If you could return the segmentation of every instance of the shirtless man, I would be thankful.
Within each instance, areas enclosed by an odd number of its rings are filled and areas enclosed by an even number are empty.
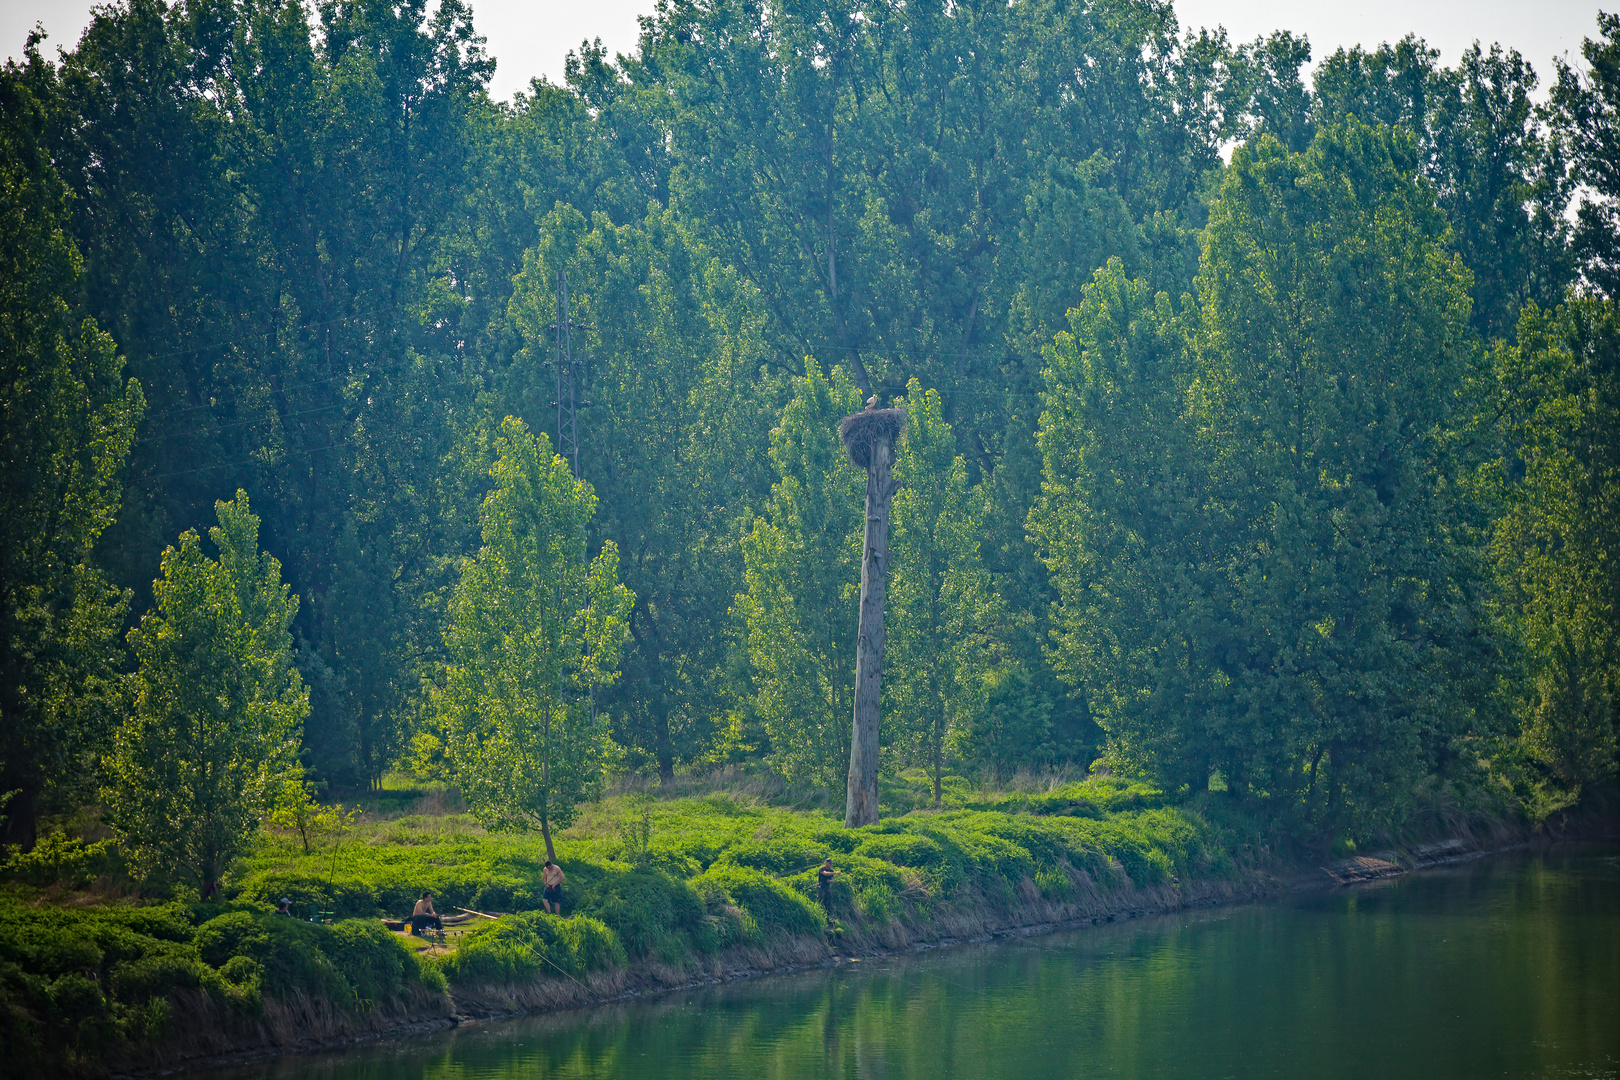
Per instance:
[[[418,932],[428,926],[442,930],[442,923],[433,906],[430,892],[424,892],[421,899],[415,905],[411,918],[412,932]]]
[[[562,889],[565,875],[560,866],[548,858],[542,873],[543,894],[542,899],[543,910],[556,915],[561,915]]]

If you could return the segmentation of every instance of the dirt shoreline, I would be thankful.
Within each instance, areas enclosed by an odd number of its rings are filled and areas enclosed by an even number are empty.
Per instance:
[[[1028,888],[1024,903],[992,920],[988,908],[955,909],[916,927],[897,922],[847,943],[798,939],[769,950],[742,948],[720,955],[702,975],[654,963],[639,964],[625,971],[588,976],[585,982],[554,980],[514,986],[464,988],[451,993],[452,1015],[371,1017],[363,1030],[334,1030],[308,1038],[280,1038],[261,1028],[269,1040],[220,1052],[185,1054],[112,1068],[108,1075],[133,1080],[250,1065],[276,1058],[342,1050],[383,1041],[433,1034],[469,1024],[489,1024],[529,1016],[622,1003],[767,975],[787,975],[887,956],[898,956],[999,940],[1028,938],[1155,915],[1259,901],[1293,893],[1344,887],[1523,849],[1589,838],[1567,835],[1556,837],[1518,835],[1480,844],[1459,838],[1321,863],[1309,862],[1278,870],[1247,871],[1231,881],[1208,881],[1146,889],[1095,890],[1072,901],[1053,903]]]

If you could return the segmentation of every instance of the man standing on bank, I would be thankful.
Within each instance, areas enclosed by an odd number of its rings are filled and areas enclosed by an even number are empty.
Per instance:
[[[840,872],[833,867],[832,861],[829,855],[820,868],[818,874],[818,893],[820,902],[829,919],[831,919],[831,884],[833,880]]]
[[[562,886],[566,876],[560,866],[548,858],[542,873],[543,894],[542,898],[543,910],[556,915],[561,915]]]

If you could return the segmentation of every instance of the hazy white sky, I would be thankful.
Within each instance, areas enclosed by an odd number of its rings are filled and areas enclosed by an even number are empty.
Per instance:
[[[1178,0],[1176,7],[1183,28],[1224,25],[1235,40],[1248,40],[1278,28],[1308,35],[1317,60],[1341,45],[1361,44],[1371,46],[1415,32],[1441,50],[1443,62],[1449,63],[1475,39],[1518,47],[1546,81],[1555,55],[1578,56],[1581,38],[1595,34],[1597,4],[1586,0],[1368,0],[1328,3],[1293,0]],[[654,0],[471,0],[476,24],[499,63],[491,91],[504,99],[541,74],[560,82],[566,53],[586,38],[600,37],[611,52],[631,50],[637,39],[637,16],[652,12]],[[91,0],[0,0],[0,46],[9,57],[20,55],[29,29],[39,21],[50,35],[48,47],[74,44],[88,20]]]

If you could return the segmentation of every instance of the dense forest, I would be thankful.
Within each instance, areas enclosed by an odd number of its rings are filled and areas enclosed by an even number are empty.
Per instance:
[[[1534,820],[1613,794],[1620,726],[1620,18],[1604,14],[1580,61],[1538,75],[1511,47],[1475,46],[1449,68],[1417,38],[1320,58],[1287,32],[1246,43],[1183,29],[1162,0],[801,4],[780,0],[662,0],[628,56],[582,44],[559,86],[542,80],[504,104],[485,91],[493,67],[463,0],[119,0],[52,59],[39,38],[0,74],[0,530],[0,772],[5,842],[32,848],[43,821],[90,805],[158,867],[167,791],[191,752],[238,764],[237,801],[287,766],[331,793],[377,786],[395,769],[475,787],[490,781],[455,743],[495,692],[469,656],[546,605],[508,556],[580,564],[573,587],[616,607],[596,633],[581,799],[604,770],[666,778],[736,765],[841,790],[849,749],[865,476],[844,456],[836,425],[870,398],[904,408],[882,712],[887,768],[994,778],[1036,768],[1104,769],[1176,791],[1223,791],[1283,836],[1312,844],[1490,808]],[[578,487],[556,471],[558,280],[566,272],[578,410]],[[501,509],[525,484],[584,551],[546,546]],[[175,731],[234,695],[252,706],[184,750]]]

